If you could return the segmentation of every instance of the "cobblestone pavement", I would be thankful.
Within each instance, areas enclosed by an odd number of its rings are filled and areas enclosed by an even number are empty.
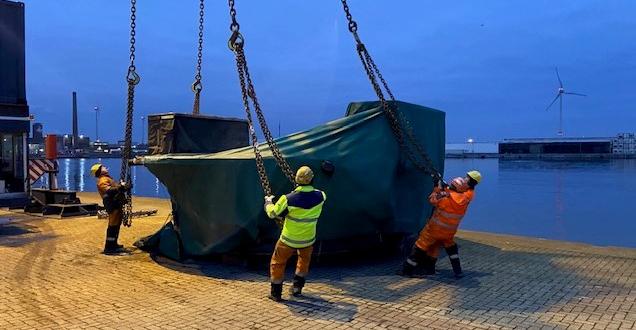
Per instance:
[[[324,329],[347,328],[381,329],[390,328],[476,329],[496,328],[629,329],[636,327],[636,249],[602,248],[577,244],[472,232],[460,232],[460,253],[468,276],[460,280],[452,279],[449,261],[440,258],[438,275],[424,279],[406,279],[393,275],[401,262],[398,257],[360,262],[321,262],[313,267],[304,298],[290,300],[283,304],[274,303],[265,298],[269,289],[266,269],[251,270],[241,267],[199,262],[180,264],[137,251],[127,256],[108,257],[100,254],[104,238],[106,222],[95,218],[51,219],[0,211],[0,295],[0,329],[121,328],[158,329],[186,328],[191,329],[282,328]],[[159,207],[159,216],[135,220],[132,229],[122,229],[121,241],[129,246],[138,238],[156,231],[165,220],[169,207],[166,201],[138,198],[137,205]],[[85,201],[91,195],[81,195]]]

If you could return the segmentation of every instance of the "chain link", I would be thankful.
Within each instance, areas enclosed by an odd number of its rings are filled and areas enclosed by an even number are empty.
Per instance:
[[[198,41],[197,64],[196,69],[195,80],[192,85],[192,90],[196,96],[194,96],[193,113],[194,115],[198,115],[200,112],[200,95],[203,87],[201,81],[202,77],[201,73],[202,61],[203,44],[204,16],[204,0],[200,0],[199,9]]]
[[[394,109],[385,98],[382,86],[392,102],[396,101],[394,96],[388,85],[364,44],[362,42],[357,32],[358,26],[351,14],[346,0],[341,0],[346,17],[348,21],[348,27],[356,42],[356,48],[361,61],[374,90],[378,97],[388,120],[392,131],[401,149],[409,161],[419,170],[436,178],[441,178],[441,174],[435,167],[432,161],[413,133],[412,127],[409,121],[402,113],[397,111],[397,105]]]
[[[131,184],[131,168],[129,162],[132,157],[132,135],[134,107],[134,99],[135,87],[140,81],[140,76],[137,74],[135,64],[136,22],[136,0],[131,0],[130,37],[130,61],[126,78],[128,86],[127,95],[127,108],[125,129],[124,144],[122,155],[121,166],[120,181],[124,182],[130,186]],[[130,227],[132,223],[132,194],[129,189],[125,194],[126,203],[122,206],[123,210],[122,225]]]
[[[293,172],[276,143],[269,129],[263,112],[260,106],[249,70],[246,58],[244,52],[244,40],[240,32],[240,26],[237,21],[236,16],[236,11],[234,7],[234,0],[228,0],[228,4],[230,8],[231,23],[230,28],[232,34],[228,42],[229,47],[235,54],[244,108],[246,113],[252,145],[255,155],[256,164],[259,177],[263,190],[266,195],[272,195],[271,185],[267,176],[263,158],[258,147],[258,139],[254,127],[250,104],[250,99],[254,109],[259,125],[276,163],[286,177],[290,182],[294,183],[294,176]]]

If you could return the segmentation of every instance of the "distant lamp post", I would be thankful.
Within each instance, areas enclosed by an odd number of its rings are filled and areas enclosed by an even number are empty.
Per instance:
[[[474,156],[474,142],[475,142],[473,138],[469,138],[467,141],[467,142],[471,147],[471,156],[475,157]]]
[[[99,129],[98,131],[99,125],[99,118],[100,108],[97,106],[95,106],[94,109],[96,117],[96,137],[95,141],[98,142],[99,142]]]

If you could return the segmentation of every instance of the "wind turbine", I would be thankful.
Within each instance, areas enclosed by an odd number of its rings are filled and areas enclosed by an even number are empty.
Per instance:
[[[562,114],[563,106],[563,95],[588,96],[584,94],[570,92],[566,92],[565,90],[558,71],[558,68],[555,67],[556,74],[560,85],[556,96],[551,103],[547,106],[545,110],[549,110],[556,101],[559,100],[559,112],[560,110],[559,119],[559,125],[558,136],[564,136],[563,129],[563,118]]]

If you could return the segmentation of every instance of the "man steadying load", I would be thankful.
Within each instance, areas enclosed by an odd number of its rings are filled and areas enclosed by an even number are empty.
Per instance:
[[[474,196],[474,188],[481,180],[481,174],[477,171],[469,171],[465,178],[458,177],[452,180],[450,187],[442,186],[439,182],[435,182],[435,188],[429,196],[429,201],[434,207],[434,212],[424,228],[420,233],[410,255],[405,261],[399,274],[405,276],[419,275],[420,270],[424,276],[435,274],[435,266],[440,248],[443,247],[447,253],[455,275],[458,279],[463,276],[458,253],[458,247],[454,240],[455,234],[463,217],[467,210],[469,204]]]
[[[313,247],[316,237],[316,228],[326,197],[325,193],[312,187],[312,183],[314,175],[311,169],[307,166],[303,166],[298,169],[295,178],[298,187],[288,194],[280,197],[275,204],[273,200],[275,196],[266,196],[264,208],[269,218],[284,217],[284,222],[282,232],[273,252],[270,265],[271,291],[269,298],[275,301],[282,301],[282,289],[286,264],[288,260],[295,252],[298,256],[291,294],[297,297],[301,294],[309,268]]]
[[[124,183],[118,184],[109,174],[108,168],[99,163],[91,166],[91,172],[93,176],[97,178],[97,189],[103,201],[103,204],[108,214],[108,225],[104,250],[104,254],[110,255],[127,252],[122,245],[117,243],[123,216],[124,193],[130,190],[130,186]]]

